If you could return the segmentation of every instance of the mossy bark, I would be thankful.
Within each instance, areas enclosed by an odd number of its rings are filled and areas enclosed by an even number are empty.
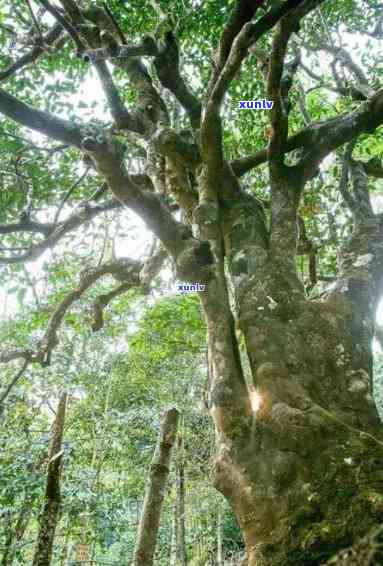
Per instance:
[[[256,378],[255,383],[261,397],[260,408],[254,413],[251,431],[244,427],[242,436],[221,448],[216,463],[216,485],[231,502],[243,533],[248,554],[248,566],[320,565],[338,550],[347,546],[383,520],[383,439],[371,393],[369,365],[370,361],[362,346],[362,333],[358,342],[353,342],[350,330],[355,322],[352,311],[348,312],[345,304],[333,303],[311,303],[302,305],[288,320],[281,320],[276,308],[265,317],[264,312],[258,325],[250,327],[247,337],[249,354]]]
[[[322,564],[341,549],[349,546],[383,520],[383,431],[372,396],[372,344],[375,311],[381,288],[381,276],[383,272],[382,219],[377,216],[355,225],[354,233],[343,249],[338,282],[327,295],[318,300],[309,300],[297,273],[295,258],[299,234],[292,229],[302,187],[300,182],[287,176],[274,183],[270,231],[259,203],[247,195],[238,193],[231,204],[227,199],[220,212],[222,243],[234,294],[235,312],[232,318],[227,290],[226,271],[215,266],[203,300],[208,329],[211,375],[211,411],[216,427],[217,449],[214,465],[215,485],[231,503],[244,537],[248,566],[313,566]],[[243,335],[253,380],[262,401],[257,409],[251,408],[251,397],[243,378],[234,323]]]

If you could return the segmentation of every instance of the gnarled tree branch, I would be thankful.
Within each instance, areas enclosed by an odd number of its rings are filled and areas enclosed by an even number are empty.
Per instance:
[[[57,40],[62,36],[62,26],[59,24],[55,24],[52,28],[42,39],[41,43],[36,44],[30,51],[21,57],[6,69],[0,72],[0,82],[5,80],[27,65],[35,61],[48,50],[47,48],[58,46]]]
[[[0,112],[9,118],[26,127],[35,130],[56,140],[80,148],[84,134],[79,126],[73,123],[55,116],[47,112],[39,110],[33,108],[1,89],[0,90]]]
[[[67,234],[87,222],[91,220],[100,213],[116,209],[121,207],[121,203],[115,199],[106,202],[106,203],[92,206],[85,203],[81,206],[64,221],[58,224],[42,224],[29,221],[25,223],[11,224],[0,227],[0,233],[6,233],[19,232],[25,229],[26,226],[27,231],[38,231],[45,234],[46,238],[37,244],[33,245],[24,253],[17,256],[7,257],[0,257],[0,264],[17,264],[36,260],[46,250],[52,248]],[[30,226],[37,229],[30,230]]]
[[[359,106],[356,110],[322,122],[314,122],[308,127],[289,137],[283,147],[285,153],[301,148],[304,150],[304,160],[306,161],[307,175],[310,176],[322,160],[335,149],[348,142],[362,133],[371,133],[383,123],[383,89],[380,89],[373,97]],[[267,162],[267,149],[265,148],[251,155],[231,161],[231,166],[235,174],[240,177],[253,168]],[[366,166],[373,176],[381,177],[381,169],[374,166],[377,160],[373,159]],[[371,173],[375,170],[376,174]]]

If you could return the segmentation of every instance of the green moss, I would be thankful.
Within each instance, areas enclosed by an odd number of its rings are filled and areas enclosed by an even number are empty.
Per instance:
[[[296,493],[291,496],[298,502],[305,496],[306,502],[296,505],[296,512],[283,520],[278,528],[279,538],[265,549],[265,558],[271,566],[319,566],[342,549],[350,546],[372,529],[383,522],[383,500],[382,463],[376,447],[364,447],[355,442],[352,456],[355,464],[351,466],[344,463],[341,457],[336,464],[333,460],[325,473],[318,468],[317,479],[311,482],[310,490],[312,497]],[[326,461],[326,454],[322,454],[323,462]]]

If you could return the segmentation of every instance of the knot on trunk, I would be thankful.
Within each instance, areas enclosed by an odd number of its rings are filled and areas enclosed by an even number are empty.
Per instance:
[[[205,241],[192,240],[190,245],[180,254],[177,260],[177,268],[178,276],[186,281],[188,279],[206,283],[211,277],[211,270],[210,266],[214,263],[214,259],[209,242]]]

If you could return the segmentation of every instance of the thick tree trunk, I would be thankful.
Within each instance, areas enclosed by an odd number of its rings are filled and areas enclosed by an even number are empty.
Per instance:
[[[142,511],[141,518],[138,530],[133,562],[133,566],[149,566],[153,564],[153,560],[163,501],[166,482],[169,472],[169,465],[172,447],[175,443],[179,413],[175,408],[166,411],[158,438],[156,447],[151,464],[149,478]]]
[[[33,562],[33,566],[49,566],[52,559],[53,544],[60,506],[60,481],[62,450],[62,440],[65,421],[65,417],[67,398],[67,394],[64,392],[59,401],[57,411],[52,430],[52,439],[49,454],[47,478],[44,502],[42,513],[40,519],[40,523],[38,537]]]
[[[228,210],[223,224],[226,254],[234,288],[237,324],[244,336],[255,388],[260,395],[261,403],[249,410],[251,395],[247,392],[239,369],[236,339],[228,320],[228,303],[215,287],[220,284],[217,276],[209,283],[207,293],[203,299],[209,334],[209,353],[213,369],[211,380],[211,410],[217,433],[217,451],[214,468],[216,486],[231,503],[244,536],[248,566],[319,566],[337,551],[349,545],[383,520],[383,450],[382,429],[372,397],[372,362],[371,345],[375,310],[383,271],[382,236],[382,219],[375,216],[356,226],[353,236],[342,254],[341,276],[335,288],[323,300],[308,300],[296,272],[295,255],[297,236],[293,229],[300,189],[286,176],[283,185],[273,184],[272,230],[269,242],[261,237],[256,213],[238,197],[236,204]]]

